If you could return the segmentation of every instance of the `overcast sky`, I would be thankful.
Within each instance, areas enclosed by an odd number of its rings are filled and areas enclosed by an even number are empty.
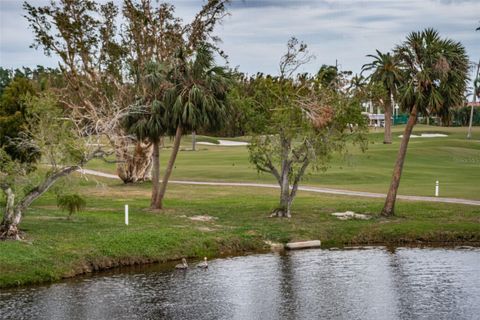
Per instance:
[[[230,14],[216,30],[216,34],[223,39],[222,49],[228,54],[230,67],[239,66],[240,70],[251,74],[257,71],[274,74],[278,73],[278,62],[285,49],[288,40],[292,35],[307,43],[311,51],[317,58],[302,71],[314,72],[323,64],[335,64],[336,60],[342,69],[359,72],[363,64],[369,61],[365,56],[378,50],[387,51],[403,41],[409,32],[421,30],[427,27],[434,27],[442,35],[462,42],[466,48],[471,60],[477,61],[480,57],[480,31],[474,31],[480,24],[480,0],[274,0],[234,0],[229,9]],[[22,0],[0,0],[0,66],[11,68],[36,65],[55,66],[57,59],[44,57],[43,51],[29,48],[33,38],[22,12]],[[167,0],[176,6],[177,15],[188,23],[203,4],[203,0]],[[29,0],[31,4],[39,5],[44,4],[46,0]]]

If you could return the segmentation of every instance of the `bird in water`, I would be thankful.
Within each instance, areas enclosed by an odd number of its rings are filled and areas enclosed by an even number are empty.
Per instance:
[[[188,266],[187,262],[185,258],[182,258],[182,263],[180,264],[178,264],[174,267],[177,269],[187,269],[188,267]]]
[[[204,261],[198,264],[197,267],[198,268],[204,268],[204,269],[208,268],[208,266],[207,257],[204,257]]]

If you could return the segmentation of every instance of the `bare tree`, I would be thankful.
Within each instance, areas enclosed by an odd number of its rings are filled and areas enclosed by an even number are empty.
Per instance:
[[[167,63],[180,44],[187,46],[192,53],[199,43],[206,40],[219,40],[211,35],[215,25],[226,15],[227,0],[209,0],[202,8],[191,23],[183,25],[181,19],[174,17],[174,6],[164,3],[154,6],[150,0],[125,0],[121,11],[112,1],[101,5],[92,0],[58,0],[46,6],[36,7],[25,2],[26,17],[35,36],[34,48],[42,47],[46,55],[54,55],[60,58],[60,67],[67,83],[66,87],[59,94],[63,103],[70,111],[70,116],[86,135],[105,136],[114,149],[117,165],[117,174],[126,183],[149,179],[151,166],[152,148],[151,143],[128,134],[121,125],[121,121],[137,96],[143,96],[148,89],[143,86],[141,80],[145,71],[146,64],[151,61]]]

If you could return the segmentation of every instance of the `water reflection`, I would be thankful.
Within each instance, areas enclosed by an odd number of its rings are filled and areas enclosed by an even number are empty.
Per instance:
[[[284,255],[272,254],[212,260],[208,270],[194,269],[185,271],[172,270],[170,266],[152,266],[96,275],[47,286],[0,291],[0,318],[5,319],[227,319],[446,319],[473,319],[480,314],[480,250],[416,249],[400,249],[390,252],[382,248],[373,248],[369,250],[352,250],[340,251],[312,250],[293,252]]]

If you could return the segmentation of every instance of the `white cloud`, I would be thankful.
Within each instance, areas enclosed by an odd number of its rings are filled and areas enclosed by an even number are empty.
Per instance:
[[[388,51],[403,40],[409,32],[431,27],[438,29],[442,36],[446,36],[462,42],[465,46],[472,60],[477,60],[480,55],[480,31],[474,31],[479,25],[480,0],[461,1],[457,0],[407,0],[399,1],[377,0],[302,0],[295,1],[267,0],[236,0],[230,8],[231,16],[226,19],[216,32],[223,40],[222,47],[228,55],[231,66],[240,66],[240,70],[250,73],[258,71],[269,73],[277,73],[279,59],[284,51],[286,42],[291,36],[295,36],[309,44],[310,50],[318,57],[305,69],[314,73],[321,64],[334,64],[336,59],[343,68],[359,72],[362,65],[369,61],[365,56],[377,50]],[[40,64],[55,65],[54,59],[45,59],[42,52],[27,48],[32,41],[32,36],[21,14],[21,1],[13,0],[0,0],[0,65],[10,67]],[[177,8],[178,15],[186,21],[190,21],[203,2],[196,0],[171,1]],[[47,0],[34,0],[34,4],[42,4]]]

